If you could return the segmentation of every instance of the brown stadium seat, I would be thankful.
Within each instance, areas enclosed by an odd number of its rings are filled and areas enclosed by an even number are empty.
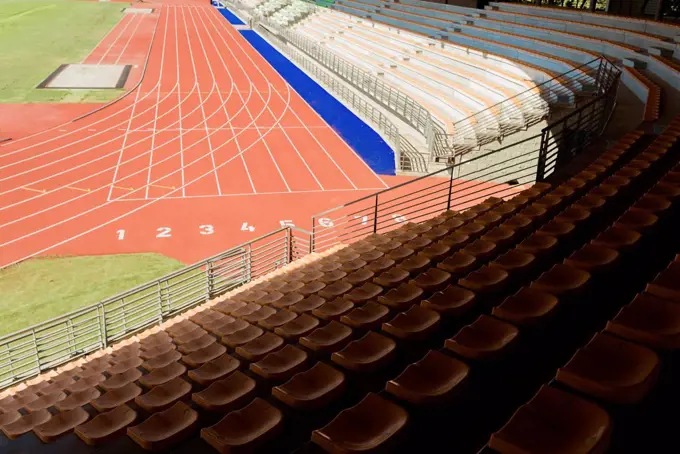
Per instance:
[[[258,310],[262,308],[263,306],[253,303],[247,303],[246,305],[234,311],[231,315],[238,318],[242,318],[245,316],[249,315]]]
[[[133,383],[129,383],[128,385],[108,391],[103,394],[99,397],[91,401],[91,405],[98,411],[101,412],[108,411],[120,405],[126,404],[134,400],[139,395],[142,393],[142,389]]]
[[[162,368],[154,370],[154,371],[140,378],[138,383],[147,388],[150,388],[167,382],[186,373],[186,367],[182,364],[178,362],[173,362]]]
[[[642,400],[649,392],[655,384],[660,370],[660,360],[656,353],[647,348],[619,338],[603,333],[597,333],[587,345],[577,351],[565,366],[559,369],[555,379],[560,383],[587,395],[607,401],[619,404],[633,404]]]
[[[544,273],[536,280],[531,284],[531,288],[558,296],[570,296],[582,291],[590,280],[591,276],[587,271],[561,264],[556,264],[550,270]]]
[[[419,302],[424,293],[422,289],[412,284],[404,283],[396,287],[391,289],[383,296],[378,296],[378,302],[389,307],[397,310],[404,309]]]
[[[203,327],[204,327],[204,324],[214,321],[218,321],[223,318],[228,316],[219,312],[210,309],[206,309],[197,313],[190,317],[191,321]]]
[[[451,274],[439,268],[430,268],[430,269],[417,275],[410,283],[420,288],[429,293],[438,291],[446,287],[450,282],[452,278]]]
[[[351,339],[352,329],[336,321],[332,321],[324,326],[316,329],[305,336],[299,339],[300,344],[313,351],[329,353],[341,349]]]
[[[326,286],[323,290],[319,291],[318,295],[327,300],[331,300],[339,297],[351,290],[353,287],[353,285],[343,280],[338,280]]]
[[[205,410],[218,412],[227,412],[239,408],[254,397],[256,390],[256,381],[237,370],[227,377],[214,382],[204,390],[193,394],[192,399],[195,403]]]
[[[423,308],[438,312],[446,316],[454,316],[464,314],[473,308],[476,303],[475,295],[472,291],[456,285],[450,285],[442,291],[434,293],[430,298],[419,303]]]
[[[481,238],[471,243],[461,250],[462,253],[468,254],[475,257],[477,261],[482,263],[486,261],[497,253],[497,247],[495,243],[489,241],[483,240]]]
[[[101,372],[105,371],[108,366],[110,365],[112,358],[110,355],[107,354],[102,356],[89,360],[81,366],[85,370],[89,371],[91,370],[97,372]],[[86,374],[87,377],[91,374]]]
[[[452,274],[452,278],[465,276],[474,268],[477,266],[476,257],[472,255],[462,252],[456,252],[448,257],[437,265],[437,267]]]
[[[629,209],[614,222],[613,226],[625,229],[633,230],[642,233],[648,232],[656,226],[659,219],[658,216],[643,210]]]
[[[257,300],[256,299],[257,304],[264,306],[269,305],[271,305],[277,303],[284,295],[284,294],[278,291],[272,291],[263,297]]]
[[[666,269],[658,274],[652,282],[648,283],[645,290],[651,294],[680,304],[680,274],[673,269]]]
[[[383,305],[373,302],[368,302],[354,308],[350,311],[340,317],[340,322],[353,328],[364,329],[373,329],[378,328],[389,315],[389,309]]]
[[[131,369],[135,369],[140,366],[143,362],[142,358],[138,357],[130,357],[132,358],[123,359],[110,366],[106,368],[106,373],[113,375],[125,372]]]
[[[297,292],[304,296],[308,296],[312,294],[315,294],[323,290],[326,286],[326,284],[320,281],[313,281],[304,285],[304,286],[297,290]]]
[[[370,392],[359,404],[342,412],[326,426],[312,432],[312,441],[326,451],[332,453],[352,453],[365,452],[378,449],[401,433],[406,426],[409,418],[405,410],[393,403],[380,397],[376,394]]]
[[[30,402],[24,405],[24,409],[30,412],[35,412],[44,409],[48,409],[53,406],[57,403],[65,399],[68,396],[63,392],[57,391],[49,394],[45,394]]]
[[[481,237],[479,241],[486,242],[494,244],[499,248],[504,248],[512,244],[516,237],[516,233],[513,229],[502,225],[494,228]]]
[[[212,332],[217,336],[221,338],[228,336],[237,332],[251,325],[244,320],[240,319],[234,319],[233,321],[214,328]]]
[[[108,412],[102,413],[96,416],[90,421],[75,427],[74,433],[88,445],[98,445],[106,442],[118,436],[124,432],[127,427],[135,422],[138,414],[126,405],[121,405]]]
[[[184,439],[194,431],[196,427],[198,419],[198,413],[182,402],[177,402],[171,407],[163,412],[155,413],[142,423],[136,426],[128,427],[127,432],[128,436],[145,449],[152,451],[162,451],[167,449],[171,446]]]
[[[346,299],[355,303],[364,303],[376,297],[382,293],[383,288],[370,282],[366,282],[360,287],[356,287],[351,291],[342,296]]]
[[[203,348],[202,348],[182,357],[182,362],[191,368],[196,368],[206,363],[223,355],[226,351],[226,347],[216,342],[214,342]]]
[[[617,250],[591,244],[586,244],[580,249],[571,254],[563,263],[571,267],[580,269],[592,273],[609,271],[614,266],[620,255]]]
[[[409,272],[399,267],[394,267],[376,276],[373,280],[374,283],[378,285],[387,289],[397,286],[407,281],[410,275]]]
[[[449,233],[449,229],[445,227],[440,226],[434,227],[429,230],[422,235],[422,238],[427,239],[433,241],[438,240],[445,236]]]
[[[440,241],[427,246],[419,252],[432,261],[440,261],[444,259],[450,253],[452,248]]]
[[[419,253],[408,258],[403,261],[398,266],[411,274],[411,275],[415,275],[423,271],[431,265],[431,261],[428,257],[424,255]]]
[[[306,367],[308,356],[306,352],[289,344],[279,350],[269,354],[257,362],[250,365],[249,367],[252,372],[267,380],[280,381],[287,380]]]
[[[222,454],[234,452],[252,452],[268,441],[278,436],[283,430],[283,415],[280,410],[260,398],[256,398],[248,405],[240,410],[231,412],[215,425],[201,430],[201,438]]]
[[[113,375],[98,385],[101,388],[106,391],[119,388],[124,386],[137,380],[142,376],[142,372],[136,368],[134,369],[129,369],[124,372],[119,374]],[[88,390],[83,390],[84,393]]]
[[[641,238],[641,234],[633,230],[625,229],[618,227],[610,227],[595,238],[590,243],[599,246],[607,247],[622,252],[630,251],[635,248]]]
[[[54,441],[61,436],[71,432],[77,426],[86,422],[90,416],[86,411],[79,407],[71,410],[62,411],[54,415],[46,422],[33,428],[33,432],[37,435],[40,440],[46,443]]]
[[[202,386],[207,386],[215,381],[223,378],[239,368],[240,364],[239,360],[232,357],[227,354],[225,354],[203,364],[199,367],[188,372],[188,377],[194,382]]]
[[[410,365],[395,379],[388,381],[385,388],[387,392],[400,399],[417,405],[422,404],[436,404],[446,400],[459,393],[467,378],[470,369],[465,363],[432,349],[421,360]]]
[[[491,436],[489,447],[499,453],[539,452],[544,453],[603,453],[608,449],[612,428],[612,424],[609,415],[596,404],[576,396],[549,386],[543,386],[529,402],[519,408],[505,426]]]
[[[288,308],[301,301],[304,299],[304,296],[296,292],[292,292],[285,295],[272,305],[278,308]]]
[[[520,251],[521,250],[513,249],[501,255],[493,261],[489,263],[489,266],[495,266],[500,268],[509,273],[509,278],[514,282],[520,281],[528,276],[534,268],[536,257],[532,254]]]
[[[313,367],[306,371],[298,373],[285,383],[272,389],[272,395],[280,401],[293,408],[307,410],[322,408],[334,401],[341,395],[345,387],[345,379],[343,374],[332,367],[322,362],[318,362]]]
[[[251,341],[264,334],[264,331],[260,328],[256,326],[252,325],[248,325],[247,327],[227,336],[222,338],[222,343],[232,348],[236,348],[237,346],[245,344]]]
[[[140,346],[140,358],[147,360],[151,359],[169,352],[170,351],[176,349],[176,345],[171,342],[166,342],[156,345],[158,346],[151,347],[145,350]]]
[[[91,401],[99,397],[101,393],[97,388],[93,387],[80,391],[72,393],[67,397],[54,405],[61,412],[75,409],[87,405]]]
[[[74,392],[81,391],[100,384],[107,379],[103,374],[98,373],[93,375],[80,379],[74,383],[67,386],[65,390],[69,392]]]
[[[309,312],[325,303],[325,299],[317,295],[310,295],[290,307],[290,310],[300,314]]]
[[[342,298],[338,298],[327,302],[312,311],[312,315],[323,320],[337,320],[344,314],[351,310],[355,306],[352,302]]]
[[[362,268],[352,273],[348,274],[345,280],[350,284],[354,286],[360,286],[369,281],[375,277],[375,273],[367,268]]]
[[[296,339],[307,334],[314,330],[319,324],[319,320],[307,314],[303,314],[298,317],[274,329],[274,332],[278,335],[290,341],[298,340]]]
[[[171,350],[166,353],[157,356],[142,363],[141,367],[142,366],[145,370],[150,371],[157,369],[163,368],[172,363],[178,361],[182,358],[182,354],[176,350]]]
[[[559,301],[557,297],[551,294],[539,291],[525,286],[513,295],[508,297],[499,305],[493,308],[492,313],[495,317],[508,321],[519,326],[529,326],[541,324],[545,320],[553,315]]]
[[[395,261],[396,262],[400,262],[414,255],[415,251],[409,248],[401,246],[401,247],[396,248],[388,253],[387,252],[387,257]]]
[[[136,397],[135,402],[139,407],[150,413],[153,413],[167,409],[177,401],[186,398],[191,392],[192,388],[189,383],[178,377],[164,384],[155,387],[146,393]]]
[[[0,427],[10,424],[20,419],[23,415],[17,410],[0,410]]]
[[[508,285],[509,277],[508,272],[501,268],[490,266],[484,266],[470,273],[464,279],[459,279],[458,284],[473,291],[479,296],[483,296],[493,295],[499,293]]]
[[[502,226],[514,230],[516,233],[517,238],[524,234],[532,228],[534,221],[531,217],[524,216],[520,214],[516,214],[500,225]]]
[[[206,347],[216,342],[216,338],[211,335],[206,333],[190,342],[180,345],[177,349],[184,355],[189,354]]]
[[[462,328],[453,338],[446,340],[445,344],[445,348],[454,352],[462,357],[474,360],[491,360],[505,355],[509,348],[515,343],[519,333],[518,329],[510,324],[485,315],[480,315],[473,323]]]
[[[236,354],[245,359],[253,362],[258,361],[268,354],[273,352],[280,348],[284,343],[283,338],[271,332],[267,332],[262,335],[236,348]]]
[[[408,310],[399,313],[392,319],[382,324],[382,330],[394,337],[403,340],[421,340],[426,338],[438,328],[440,319],[439,313],[422,307],[418,305],[413,305]]]
[[[380,258],[369,263],[365,268],[369,271],[376,273],[379,273],[385,271],[393,266],[397,263],[395,261],[386,256]]]
[[[395,355],[396,347],[396,343],[391,339],[373,332],[369,331],[365,336],[348,344],[341,350],[332,354],[331,357],[332,361],[346,369],[351,371],[364,373],[374,371],[381,368],[392,361]]]
[[[615,317],[607,323],[606,331],[637,343],[643,344],[655,349],[672,351],[680,349],[680,305],[672,301],[659,298],[650,294],[643,293],[636,296],[631,303],[623,307]]]
[[[377,250],[373,249],[373,250],[362,252],[360,256],[362,260],[366,261],[367,262],[371,262],[379,259],[385,255],[381,252]]]
[[[233,316],[234,312],[242,307],[244,307],[248,304],[243,302],[230,300],[225,300],[217,304],[212,308],[227,315]]]
[[[264,306],[259,309],[248,315],[243,316],[242,319],[248,322],[248,323],[255,324],[261,320],[265,319],[270,316],[275,314],[277,311],[272,307]]]
[[[231,297],[234,301],[246,302],[247,303],[256,301],[266,296],[268,294],[264,290],[253,289],[247,290],[236,294]]]
[[[4,434],[8,439],[13,440],[30,431],[34,428],[49,421],[52,415],[45,409],[43,409],[38,411],[24,415],[22,415],[17,419],[10,423],[4,425],[0,428]]]
[[[288,322],[293,320],[298,317],[297,313],[285,310],[282,310],[262,320],[258,321],[258,325],[265,329],[272,330]]]
[[[376,246],[376,250],[385,253],[387,257],[391,252],[398,249],[402,247],[402,242],[394,239],[390,241]],[[389,258],[393,261],[395,259]]]
[[[324,284],[329,285],[335,282],[339,281],[343,279],[347,276],[347,273],[341,270],[335,270],[328,273],[322,273],[318,280]]]

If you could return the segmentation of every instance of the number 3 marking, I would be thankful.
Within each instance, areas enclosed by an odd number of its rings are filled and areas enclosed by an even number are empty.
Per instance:
[[[159,232],[156,236],[156,238],[167,238],[171,237],[171,233],[170,233],[172,229],[168,227],[161,227],[157,229],[157,232]]]
[[[215,231],[213,225],[212,225],[206,224],[208,225],[203,225],[199,226],[201,236],[202,235],[210,235],[214,233]]]

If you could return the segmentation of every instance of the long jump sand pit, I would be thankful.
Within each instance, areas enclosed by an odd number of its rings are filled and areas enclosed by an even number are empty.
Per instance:
[[[92,89],[123,88],[131,70],[131,65],[105,65],[83,64],[63,64],[56,70],[37,87],[40,88],[71,89]]]

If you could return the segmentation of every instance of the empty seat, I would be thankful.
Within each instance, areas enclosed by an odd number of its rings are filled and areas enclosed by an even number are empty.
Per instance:
[[[176,350],[171,350],[166,353],[157,356],[142,363],[142,367],[148,371],[151,371],[165,367],[170,364],[174,362],[178,361],[182,358],[182,354]]]
[[[478,239],[465,247],[461,252],[475,257],[478,262],[484,262],[496,254],[496,250],[497,248],[495,243],[481,239]]]
[[[50,418],[48,421],[33,428],[33,432],[37,435],[40,440],[46,443],[54,441],[61,436],[71,432],[77,426],[86,422],[90,416],[86,411],[79,407],[69,410],[61,411]]]
[[[375,273],[379,273],[384,271],[390,268],[396,264],[396,262],[388,257],[385,256],[380,258],[369,263],[365,268],[370,271]]]
[[[402,283],[407,281],[410,275],[409,272],[399,267],[394,267],[380,274],[373,279],[373,282],[382,287],[387,288],[391,288],[397,286]]]
[[[399,267],[403,269],[413,275],[417,274],[423,271],[431,265],[430,259],[426,256],[422,254],[417,254],[406,259],[399,264]]]
[[[133,383],[130,383],[125,386],[108,391],[89,403],[98,411],[101,412],[108,411],[120,405],[126,404],[134,400],[139,395],[142,393],[142,389]]]
[[[24,409],[30,412],[35,412],[44,409],[48,409],[57,403],[63,400],[67,397],[65,393],[61,391],[58,391],[47,394],[45,394],[30,402],[24,405]]]
[[[197,405],[206,410],[211,411],[227,412],[239,408],[254,397],[256,389],[256,382],[238,370],[224,379],[218,380],[214,382],[204,390],[192,394],[192,399]]]
[[[306,352],[289,344],[279,350],[269,354],[257,362],[250,365],[250,370],[264,379],[278,381],[287,380],[295,374],[303,370],[306,366],[308,356]]]
[[[323,290],[326,286],[325,282],[317,281],[313,281],[304,285],[304,286],[297,290],[297,293],[302,294],[300,295],[306,296],[317,293]]]
[[[174,362],[162,368],[157,369],[139,379],[139,383],[146,388],[150,388],[167,382],[175,378],[184,374],[187,370],[185,366],[178,362]]]
[[[449,399],[461,389],[469,373],[469,367],[464,363],[432,349],[419,361],[410,365],[396,378],[387,382],[385,389],[389,393],[402,400],[415,404],[435,404]]]
[[[254,301],[258,304],[262,306],[271,305],[276,304],[280,299],[284,297],[283,293],[279,291],[272,291],[265,296]]]
[[[243,291],[231,297],[233,300],[248,303],[256,301],[266,296],[267,294],[265,291],[254,289]]]
[[[247,343],[251,341],[264,334],[264,331],[259,327],[253,325],[249,325],[249,326],[230,335],[222,338],[222,343],[230,347],[231,348],[235,348],[239,346]]]
[[[216,328],[213,331],[215,335],[221,338],[228,336],[248,327],[250,324],[244,320],[240,319],[236,319],[231,322],[227,323]]]
[[[680,349],[680,305],[674,302],[643,293],[636,296],[632,302],[622,308],[619,312],[606,326],[606,331],[634,342],[643,344],[656,349],[667,350],[675,350]]]
[[[390,289],[384,296],[378,296],[378,302],[394,309],[404,309],[419,302],[424,293],[422,289],[412,284],[404,283],[395,288]]]
[[[145,350],[140,349],[140,355],[139,353],[140,358],[145,359],[143,360],[148,360],[167,353],[172,350],[176,349],[176,344],[169,342],[165,343],[162,343],[154,347],[149,348]]]
[[[327,285],[334,283],[343,279],[347,276],[347,273],[341,270],[335,270],[328,273],[322,273],[318,280],[323,283]]]
[[[615,227],[632,230],[643,233],[653,228],[657,223],[659,219],[657,216],[648,211],[635,209],[628,209],[623,215],[619,217],[613,225]]]
[[[191,392],[192,388],[189,383],[178,377],[166,383],[157,386],[146,393],[138,396],[134,399],[136,404],[148,412],[153,413],[167,409],[177,401],[185,399]]]
[[[669,270],[664,270],[657,275],[653,281],[647,284],[646,288],[646,292],[650,293],[659,297],[673,301],[680,304],[680,283],[679,274]]]
[[[476,360],[492,360],[506,355],[507,351],[515,342],[518,336],[519,331],[515,326],[486,315],[482,315],[473,322],[473,323],[462,328],[453,338],[446,340],[445,344],[445,348],[452,351],[465,358]]]
[[[433,244],[433,240],[428,238],[422,237],[417,237],[405,243],[404,246],[407,248],[412,249],[417,252],[422,250]],[[446,235],[448,233],[448,229],[444,229],[444,234],[440,236]],[[375,251],[378,252],[380,251]],[[380,257],[375,257],[378,258]]]
[[[206,363],[223,355],[228,350],[224,346],[216,342],[182,357],[182,362],[191,368],[196,368]]]
[[[591,275],[586,271],[561,264],[556,264],[550,270],[544,273],[536,280],[531,284],[531,288],[558,296],[570,295],[574,293],[582,291],[590,279]]]
[[[633,230],[625,229],[618,227],[610,227],[595,238],[590,243],[599,246],[607,247],[621,252],[633,249],[641,238],[641,234],[638,232]]]
[[[292,292],[296,292],[300,289],[306,285],[302,282],[298,281],[289,282],[277,289],[284,294]],[[328,272],[326,271],[331,271],[338,268],[340,266],[336,263],[326,263],[317,267],[319,271]]]
[[[557,238],[549,235],[535,233],[529,236],[516,247],[517,250],[531,254],[537,257],[544,257],[551,253],[558,244]]]
[[[587,345],[577,351],[565,366],[559,369],[556,376],[557,381],[582,393],[611,402],[622,404],[633,404],[639,402],[645,397],[656,382],[660,367],[659,357],[652,350],[604,333],[597,333]]]
[[[424,256],[428,258],[432,261],[440,261],[444,259],[450,253],[452,248],[440,241],[441,242],[434,243],[423,249],[420,253]]]
[[[515,239],[516,232],[510,227],[501,225],[491,230],[481,237],[479,241],[494,244],[498,247],[503,248],[509,246]],[[478,256],[476,253],[472,255]]]
[[[350,273],[362,268],[367,265],[367,262],[359,258],[354,260],[342,262],[340,265],[340,269],[346,273]]]
[[[554,295],[536,290],[525,286],[513,295],[505,299],[500,305],[493,308],[492,313],[495,317],[508,321],[516,325],[523,326],[530,326],[540,324],[547,318],[551,317],[558,305],[558,298]]]
[[[221,453],[240,452],[245,451],[252,452],[266,442],[274,438],[283,431],[283,415],[280,410],[260,398],[256,398],[248,405],[241,410],[233,411],[227,415],[215,425],[201,430],[201,438]]]
[[[290,407],[298,409],[311,410],[321,408],[335,400],[341,395],[345,387],[345,375],[332,367],[322,362],[317,362],[313,367],[306,371],[298,373],[285,383],[272,389],[272,395],[277,399]]]
[[[608,446],[612,428],[610,417],[603,409],[591,402],[561,390],[548,386],[543,386],[535,396],[526,404],[520,407],[506,424],[490,438],[489,447],[498,453],[518,453],[522,452],[549,453],[594,453],[605,452]]]
[[[382,287],[372,283],[366,282],[360,287],[356,287],[352,290],[344,295],[344,298],[355,303],[363,303],[372,299],[380,295],[383,291]]]
[[[374,278],[375,273],[367,268],[362,268],[352,273],[347,275],[345,279],[347,282],[353,286],[360,286]]]
[[[328,285],[322,290],[319,292],[319,296],[327,300],[331,300],[340,296],[349,291],[353,288],[353,285],[343,280],[339,280],[335,282]]]
[[[276,313],[276,309],[267,306],[263,306],[263,307],[259,309],[248,315],[243,316],[242,319],[252,324],[256,323]]]
[[[353,303],[343,298],[339,298],[325,303],[311,312],[316,317],[325,320],[336,320],[349,311],[354,307]]]
[[[258,324],[261,327],[269,330],[273,330],[277,327],[282,325],[298,317],[298,313],[282,310],[274,314],[273,314],[265,319],[259,321]]]
[[[188,371],[188,377],[196,383],[202,386],[207,386],[213,382],[225,377],[240,367],[240,361],[226,354],[225,354],[203,364],[199,368]]]
[[[462,247],[466,244],[472,240],[471,236],[467,234],[463,233],[459,231],[455,231],[446,236],[439,240],[439,244],[440,243],[451,248],[451,250],[456,250]]]
[[[437,265],[437,267],[451,274],[452,278],[461,277],[468,274],[476,266],[476,257],[472,255],[462,252],[456,252]]]
[[[399,339],[408,340],[421,340],[427,338],[431,333],[437,329],[439,323],[440,317],[439,313],[422,307],[417,305],[413,305],[407,311],[399,313],[392,319],[382,324],[382,330]]]
[[[297,313],[302,313],[309,312],[325,303],[325,299],[317,295],[311,295],[306,298],[293,305],[289,309]]]
[[[370,301],[362,305],[356,307],[344,315],[340,316],[340,320],[343,324],[360,329],[373,329],[379,327],[384,320],[389,316],[389,309],[380,304]]]
[[[373,393],[369,393],[359,404],[342,412],[326,426],[312,432],[312,441],[326,451],[332,453],[354,453],[365,452],[377,449],[395,438],[406,426],[409,418],[405,410],[393,403]]]
[[[210,345],[216,342],[216,338],[209,334],[204,334],[204,335],[192,341],[185,344],[179,346],[178,349],[182,354],[188,354],[201,349]]]
[[[73,384],[68,385],[65,389],[66,391],[73,392],[81,391],[100,384],[107,379],[103,374],[98,373],[87,377],[81,378]]]
[[[484,266],[470,273],[463,279],[459,279],[458,284],[463,287],[467,288],[479,294],[492,294],[497,293],[503,289],[507,284],[509,275],[507,271],[499,267]]]
[[[216,304],[213,309],[228,315],[233,315],[234,312],[242,307],[244,307],[248,304],[240,301],[225,300]]]
[[[287,294],[274,303],[272,304],[278,308],[286,308],[295,304],[304,299],[304,296],[296,292],[292,292]]]
[[[617,260],[619,256],[619,252],[614,249],[593,245],[595,244],[586,244],[580,249],[574,252],[569,258],[565,259],[563,263],[571,267],[581,269],[590,272],[601,272],[609,270]]]
[[[295,340],[313,331],[319,324],[319,320],[316,318],[306,314],[303,314],[298,317],[274,329],[274,332],[285,339],[290,340]]]
[[[152,415],[142,423],[136,426],[128,427],[127,432],[128,436],[145,449],[153,451],[160,451],[168,449],[171,446],[184,439],[195,430],[198,420],[198,413],[182,402],[177,402],[173,406],[166,410]]]
[[[76,409],[88,404],[91,401],[99,397],[101,393],[97,388],[94,387],[71,393],[68,397],[55,404],[55,408],[62,412]]]
[[[271,332],[267,332],[262,335],[248,342],[237,347],[236,352],[239,356],[249,361],[258,361],[268,354],[280,348],[284,344],[284,340],[279,336]]]
[[[475,295],[472,291],[456,285],[451,285],[442,291],[436,293],[426,300],[422,301],[420,304],[423,308],[438,312],[450,316],[459,315],[467,312],[475,306]]]
[[[316,329],[305,336],[300,338],[299,343],[312,351],[321,352],[333,352],[340,349],[351,339],[352,329],[336,321],[332,321],[324,326]]]
[[[373,332],[369,331],[365,336],[348,344],[341,350],[332,354],[331,358],[333,362],[348,370],[362,373],[374,371],[391,362],[394,357],[396,349],[396,343],[391,339]]]
[[[249,303],[244,306],[238,309],[231,314],[235,317],[242,318],[255,312],[263,307],[261,305],[253,303]],[[301,282],[300,285],[304,285]]]
[[[452,278],[451,274],[439,268],[431,268],[428,270],[419,274],[416,278],[411,281],[411,283],[427,292],[435,292],[447,286]]]
[[[76,427],[74,431],[76,435],[88,445],[98,445],[106,442],[116,437],[125,431],[127,427],[135,422],[138,414],[126,405],[121,405],[112,410],[98,415],[88,422]]]
[[[0,428],[4,434],[8,439],[13,440],[30,431],[34,428],[49,421],[52,415],[45,409],[43,409],[38,411],[22,415],[17,419],[10,423],[4,425]]]

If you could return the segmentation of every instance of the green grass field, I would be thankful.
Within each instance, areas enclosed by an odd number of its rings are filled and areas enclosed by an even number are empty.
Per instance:
[[[0,336],[22,329],[64,314],[82,307],[91,305],[114,295],[183,267],[182,263],[158,254],[123,254],[117,255],[33,259],[0,271]]]
[[[0,0],[0,103],[73,102],[106,102],[122,94],[122,90],[63,90],[34,88],[63,63],[77,63],[83,60],[122,17],[122,10],[127,4],[89,1],[53,0]]]

